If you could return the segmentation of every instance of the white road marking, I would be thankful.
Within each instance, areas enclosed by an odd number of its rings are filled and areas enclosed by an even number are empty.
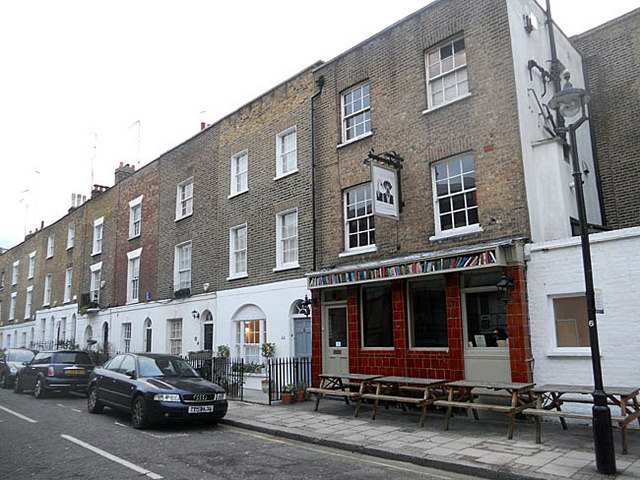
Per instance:
[[[56,405],[62,408],[67,408],[65,405],[57,403]]]
[[[72,408],[72,411],[79,413],[80,413],[83,411],[79,409]]]
[[[99,448],[89,444],[69,435],[61,434],[61,437],[108,459],[155,480],[158,480],[164,478],[162,476],[141,467],[121,458],[107,452]]]
[[[32,419],[21,414],[13,411],[5,407],[1,406],[0,405],[0,409],[9,413],[28,422],[33,423],[37,423],[37,420]]]
[[[188,437],[189,435],[185,433],[180,433],[172,434],[174,433],[164,434],[155,434],[147,432],[140,432],[148,436],[150,436],[154,438],[163,439],[178,437]]]
[[[116,421],[115,420],[114,424],[121,427],[128,427],[127,425],[120,423]]]

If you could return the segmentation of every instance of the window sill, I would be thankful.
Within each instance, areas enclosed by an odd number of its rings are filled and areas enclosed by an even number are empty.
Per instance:
[[[294,264],[284,265],[273,268],[273,272],[277,272],[295,269],[300,268],[300,265],[298,263]]]
[[[136,300],[128,300],[126,303],[126,305],[130,305],[137,304],[139,303],[139,299],[134,299]]]
[[[131,236],[127,239],[130,241],[134,239],[138,238],[142,235],[138,234],[137,235]]]
[[[93,252],[92,251],[91,256],[93,256],[99,255],[103,252],[99,251],[97,252]]]
[[[193,212],[186,215],[178,217],[175,218],[175,222],[177,222],[181,220],[192,216],[193,214]]]
[[[454,229],[446,231],[447,232],[437,234],[430,237],[429,238],[430,241],[436,241],[459,236],[467,235],[475,233],[479,233],[483,232],[482,227],[478,224],[466,227],[462,227],[458,229]]]
[[[66,250],[69,250],[73,248],[73,245],[69,246],[68,247],[67,245]]]
[[[35,277],[32,276],[30,276],[26,278],[28,279],[26,280],[31,280]]]
[[[340,144],[338,144],[336,148],[339,149],[345,146],[349,145],[358,141],[372,136],[373,132],[372,131],[357,137],[356,137]]]
[[[244,274],[233,275],[226,278],[227,281],[230,281],[239,279],[248,278],[248,274],[246,273],[242,273]]]
[[[447,347],[410,347],[410,351],[421,352],[449,352],[449,348]]]
[[[347,257],[362,254],[375,252],[379,251],[377,245],[371,245],[373,246],[364,247],[360,249],[341,252],[339,255],[339,258]]]
[[[230,199],[241,195],[248,192],[249,190],[248,188],[234,193],[232,193],[226,198]]]
[[[45,259],[49,259],[53,258],[53,255],[49,255],[51,256],[46,256]]]
[[[556,347],[546,353],[546,357],[582,357],[587,358],[591,357],[591,349],[588,347]]]
[[[438,106],[429,108],[423,111],[422,114],[425,115],[450,105],[467,98],[471,97],[473,95],[470,93],[466,94],[453,100],[439,105]]]
[[[363,351],[372,351],[379,352],[383,351],[394,352],[394,347],[361,347],[362,352]],[[340,347],[333,347],[336,348],[342,348]],[[349,348],[347,347],[341,347],[344,348]]]
[[[276,181],[280,179],[284,178],[299,172],[299,170],[296,166],[296,168],[288,172],[281,174],[276,175],[273,180]]]

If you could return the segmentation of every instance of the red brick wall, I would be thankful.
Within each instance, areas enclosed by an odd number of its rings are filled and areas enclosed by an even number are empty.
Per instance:
[[[526,287],[526,275],[524,266],[513,266],[504,269],[506,275],[513,277],[515,287],[511,294],[509,302],[507,304],[507,315],[510,359],[511,367],[511,377],[513,382],[528,382],[532,381],[531,364],[525,360],[532,358],[527,304]]]

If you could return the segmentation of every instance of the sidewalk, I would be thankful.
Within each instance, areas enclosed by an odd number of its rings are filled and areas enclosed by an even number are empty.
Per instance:
[[[543,423],[542,444],[535,444],[535,423],[530,419],[517,420],[513,440],[507,440],[508,419],[486,412],[479,412],[480,420],[476,422],[472,416],[457,415],[452,418],[449,431],[443,431],[444,412],[434,410],[428,411],[424,428],[418,427],[419,411],[402,412],[398,407],[379,408],[376,420],[371,420],[371,406],[363,405],[358,419],[353,417],[354,407],[341,400],[322,398],[318,412],[313,411],[315,400],[288,405],[277,402],[270,406],[245,402],[231,401],[223,423],[274,435],[346,450],[493,479],[569,479],[573,480],[616,479],[640,479],[640,430],[629,428],[629,454],[621,455],[621,432],[616,428],[614,434],[618,475],[608,476],[598,474],[595,468],[592,431],[590,425],[570,423],[568,430],[563,431],[558,420]]]

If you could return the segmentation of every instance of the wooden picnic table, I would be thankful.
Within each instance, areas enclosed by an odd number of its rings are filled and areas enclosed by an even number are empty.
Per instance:
[[[534,417],[536,422],[536,442],[541,444],[541,417],[559,417],[563,429],[567,429],[565,418],[592,420],[592,412],[570,412],[562,410],[562,405],[566,403],[576,403],[593,404],[593,386],[582,385],[545,384],[534,388],[533,392],[537,398],[535,408],[526,408],[523,413]],[[608,405],[619,407],[620,415],[611,414],[611,419],[619,424],[622,434],[622,446],[623,454],[627,453],[627,425],[637,419],[640,425],[640,405],[638,399],[640,387],[630,387],[608,386],[603,388],[607,396]]]
[[[435,406],[447,407],[444,430],[448,430],[453,407],[471,409],[475,420],[478,420],[477,410],[488,410],[507,414],[509,418],[508,438],[512,440],[515,421],[515,415],[527,408],[534,405],[532,389],[535,383],[505,382],[461,380],[447,383],[444,388],[448,390],[447,399],[434,401]],[[486,395],[472,391],[476,389],[480,389],[498,391],[505,390],[511,399],[510,405],[501,405],[493,403],[483,403],[475,402],[476,397]]]
[[[323,395],[327,395],[340,396],[344,398],[348,406],[350,399],[359,399],[363,392],[366,382],[379,378],[381,375],[360,374],[352,373],[323,373],[319,375],[321,380],[319,388],[312,387],[307,389],[308,392],[315,393],[317,397],[314,410],[317,411],[319,406],[320,401]],[[352,391],[351,388],[355,383],[358,387],[358,391]]]
[[[362,399],[374,400],[372,416],[373,421],[375,418],[378,405],[380,401],[386,402],[387,409],[389,402],[398,403],[405,412],[406,410],[405,404],[410,404],[415,406],[421,408],[421,413],[419,425],[423,427],[426,414],[426,407],[436,401],[439,397],[436,392],[446,384],[447,380],[441,379],[432,379],[412,377],[388,376],[371,380],[366,382],[368,385],[375,386],[375,393],[368,393],[365,388],[358,399],[356,409],[355,416],[357,417],[359,412]]]

